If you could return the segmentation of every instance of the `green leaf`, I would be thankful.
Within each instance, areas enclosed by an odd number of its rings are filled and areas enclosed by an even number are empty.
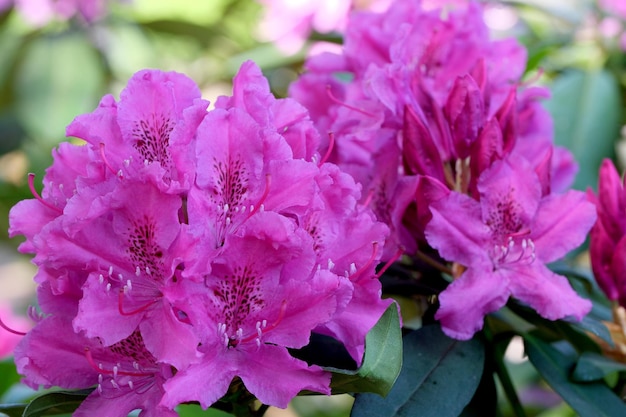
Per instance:
[[[571,378],[575,381],[583,382],[600,380],[611,373],[622,371],[626,371],[626,364],[619,363],[599,354],[591,352],[585,352],[580,356]]]
[[[40,37],[29,43],[16,70],[14,89],[17,115],[28,134],[40,144],[44,144],[51,148],[65,136],[65,128],[78,114],[90,112],[96,107],[104,86],[104,71],[97,52],[80,33],[65,33],[61,35]]]
[[[372,392],[383,396],[387,395],[392,388],[402,368],[402,337],[397,307],[396,303],[392,303],[387,309],[378,322],[368,333],[366,337],[365,352],[361,367],[355,371],[332,368],[324,368],[332,372],[332,378],[331,387],[334,394],[350,392]]]
[[[0,395],[1,397],[10,387],[19,382],[20,378],[16,370],[15,365],[12,360],[6,360],[0,362]]]
[[[357,394],[351,415],[361,417],[414,417],[457,417],[472,398],[480,382],[484,364],[484,346],[479,338],[464,342],[449,338],[443,333],[438,325],[431,325],[410,333],[404,337],[403,369],[396,383],[385,399],[371,394]]]
[[[0,416],[18,417],[22,417],[26,404],[0,404]]]
[[[54,416],[70,413],[76,410],[85,399],[93,390],[80,390],[78,391],[56,391],[42,395],[36,398],[29,403],[24,410],[23,417],[31,417]]]
[[[581,417],[621,417],[626,416],[626,406],[617,395],[610,390],[608,386],[600,382],[595,382],[580,384],[569,380],[570,372],[576,362],[574,357],[558,350],[549,344],[531,334],[526,334],[524,338],[526,352],[531,362],[546,381]]]
[[[611,157],[614,153],[614,143],[619,137],[619,133],[621,117],[621,103],[618,84],[613,75],[606,70],[588,71],[571,70],[557,77],[551,87],[552,93],[552,99],[547,102],[546,106],[554,118],[555,134],[555,143],[568,148],[572,151],[581,167],[573,187],[584,191],[589,186],[596,187],[598,176],[597,172],[603,158]]]

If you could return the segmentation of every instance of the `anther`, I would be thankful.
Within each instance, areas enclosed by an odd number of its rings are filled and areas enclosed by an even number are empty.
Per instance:
[[[108,293],[111,289],[111,283],[108,283],[106,287],[106,290]]]

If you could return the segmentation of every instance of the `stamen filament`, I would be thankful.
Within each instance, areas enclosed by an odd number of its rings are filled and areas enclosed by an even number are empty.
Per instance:
[[[376,257],[378,250],[378,242],[373,242],[373,248],[371,256],[368,260],[362,267],[358,268],[356,272],[350,276],[350,281],[355,281],[355,278],[362,274],[374,261]]]
[[[34,186],[34,182],[35,174],[33,173],[29,173],[28,176],[28,185],[32,195],[33,195],[35,199],[42,203],[45,206],[59,213],[63,213],[63,210],[58,207],[57,207],[46,201],[39,195]]]
[[[158,300],[153,300],[138,308],[134,310],[128,311],[124,311],[123,305],[123,301],[125,293],[123,287],[118,294],[118,310],[121,315],[125,316],[129,316],[145,311],[154,304]]]
[[[405,251],[405,247],[399,247],[395,254],[393,255],[391,259],[388,260],[378,272],[376,275],[376,279],[379,279],[389,267],[401,257]]]
[[[375,115],[371,113],[365,111],[356,107],[340,101],[332,92],[330,84],[326,86],[327,95],[331,100],[334,103],[340,105],[369,117],[375,117]]]
[[[325,154],[318,164],[318,166],[322,166],[323,164],[327,162],[333,150],[335,141],[333,132],[329,132],[328,134],[329,138],[329,145],[327,150]]]
[[[116,176],[119,176],[121,179],[123,176],[123,174],[120,169],[120,171],[116,171],[109,163],[104,151],[105,146],[104,142],[99,144],[99,149],[101,157],[105,165],[111,173],[112,173]]]
[[[10,333],[20,336],[25,336],[27,333],[16,330],[13,329],[9,327],[3,322],[1,318],[0,319],[0,327],[9,332]]]
[[[134,372],[119,370],[119,369],[115,372],[111,370],[107,370],[102,367],[97,365],[94,360],[90,350],[88,347],[85,347],[85,356],[88,362],[93,369],[100,374],[104,374],[115,377],[119,375],[124,376],[132,376],[141,377],[152,376],[154,373],[142,372]]]

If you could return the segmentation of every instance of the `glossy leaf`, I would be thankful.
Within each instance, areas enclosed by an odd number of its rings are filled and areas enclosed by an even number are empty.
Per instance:
[[[332,372],[332,379],[331,386],[333,393],[360,392],[372,392],[384,396],[388,394],[401,371],[402,365],[402,337],[397,305],[393,302],[387,309],[378,322],[369,332],[366,337],[365,353],[361,367],[355,371],[332,368],[324,368]]]
[[[554,118],[555,136],[555,144],[567,147],[572,151],[580,167],[574,185],[576,189],[584,190],[589,186],[596,187],[599,167],[602,159],[614,155],[614,142],[619,136],[621,116],[621,103],[617,81],[613,75],[606,70],[592,71],[571,70],[557,77],[551,87],[553,97],[545,104]]]
[[[78,391],[58,391],[45,394],[36,398],[29,403],[24,410],[23,417],[32,417],[55,416],[71,413],[79,407],[82,402],[91,392],[91,390],[82,390]]]
[[[528,333],[524,338],[526,352],[531,362],[537,369],[539,373],[546,381],[581,417],[622,417],[626,415],[626,406],[617,395],[610,390],[608,386],[600,382],[594,382],[582,384],[571,381],[569,377],[575,362],[574,357],[558,350],[550,344]]]
[[[582,382],[599,380],[612,373],[622,371],[626,371],[626,364],[616,362],[611,359],[595,353],[589,352],[584,352],[579,359],[572,375],[573,380]]]
[[[357,394],[352,413],[353,417],[411,417],[415,416],[426,417],[455,417],[459,415],[472,398],[480,382],[484,363],[484,345],[478,338],[468,341],[459,341],[447,337],[436,324],[412,332],[404,337],[403,367],[397,382],[385,399],[371,394]]]
[[[0,404],[0,417],[8,416],[9,417],[22,417],[26,404]]]

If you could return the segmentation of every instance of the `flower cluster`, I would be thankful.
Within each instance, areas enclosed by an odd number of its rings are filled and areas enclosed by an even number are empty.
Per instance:
[[[447,270],[454,280],[439,297],[440,305],[436,316],[449,336],[466,340],[482,327],[483,316],[502,307],[511,295],[550,320],[571,316],[580,319],[591,309],[590,301],[579,298],[564,277],[552,273],[544,264],[557,260],[583,242],[595,219],[595,209],[582,192],[568,191],[577,168],[570,153],[553,145],[551,119],[538,100],[548,95],[545,89],[523,85],[521,80],[526,64],[526,51],[515,40],[491,40],[478,3],[462,2],[431,10],[418,0],[398,0],[384,13],[354,13],[347,26],[343,54],[319,54],[306,62],[307,71],[292,87],[289,93],[307,107],[320,132],[333,132],[327,146],[332,161],[351,174],[364,188],[363,200],[391,230],[384,256],[389,257],[400,248],[409,256],[430,245],[442,259],[453,263]]]
[[[67,129],[68,135],[85,140],[85,145],[62,143],[54,153],[54,163],[46,172],[41,196],[30,185],[36,198],[20,202],[10,213],[10,235],[25,235],[20,251],[34,254],[41,317],[15,350],[16,365],[30,386],[97,387],[75,413],[76,417],[96,415],[123,416],[137,408],[148,415],[175,415],[174,408],[183,402],[198,402],[205,408],[219,400],[236,380],[263,403],[283,407],[302,390],[329,394],[330,372],[293,357],[289,350],[308,345],[312,331],[340,340],[357,363],[362,360],[365,336],[391,302],[381,299],[375,268],[381,258],[387,227],[374,219],[373,212],[357,203],[361,198],[359,186],[317,152],[320,139],[304,108],[291,99],[275,99],[257,65],[247,61],[235,77],[232,97],[220,97],[210,112],[193,81],[178,73],[144,70],[134,75],[117,101],[106,95],[95,112],[77,117]]]

